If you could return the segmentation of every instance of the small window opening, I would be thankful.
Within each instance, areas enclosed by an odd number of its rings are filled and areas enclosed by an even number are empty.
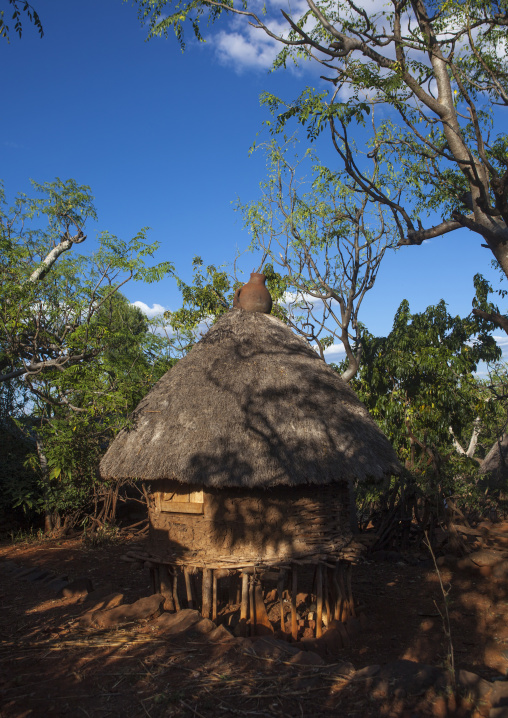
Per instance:
[[[162,492],[160,500],[160,510],[164,512],[179,513],[185,513],[202,514],[204,511],[204,505],[203,490],[190,492],[180,491]]]

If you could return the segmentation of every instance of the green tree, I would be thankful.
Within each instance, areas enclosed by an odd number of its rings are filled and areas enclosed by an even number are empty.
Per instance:
[[[489,295],[494,293],[492,285],[480,273],[474,276],[474,282],[476,290],[476,295],[473,304],[473,314],[486,322],[485,326],[490,327],[491,324],[502,329],[508,334],[508,316],[502,313],[497,305],[489,299]],[[500,288],[495,291],[501,299],[505,299],[508,292],[504,288]]]
[[[56,369],[60,371],[79,363],[89,361],[101,352],[100,336],[90,329],[102,305],[130,280],[153,282],[172,272],[172,264],[165,262],[151,267],[146,265],[146,260],[153,256],[159,245],[146,243],[146,229],[141,230],[132,240],[126,241],[105,232],[99,235],[99,248],[89,256],[78,256],[69,250],[85,241],[84,224],[96,215],[89,186],[79,186],[73,179],[42,184],[32,183],[42,197],[34,198],[18,195],[12,208],[7,208],[3,187],[0,196],[0,383],[23,377],[28,378]]]
[[[39,485],[12,482],[8,488],[13,504],[45,509],[48,528],[61,512],[77,516],[94,485],[96,460],[107,439],[127,421],[128,414],[151,385],[172,363],[164,342],[138,310],[129,304],[118,292],[130,280],[152,282],[172,273],[174,267],[168,261],[149,267],[148,262],[158,248],[157,244],[146,244],[144,229],[128,242],[105,232],[100,235],[97,249],[88,256],[79,256],[69,250],[86,239],[84,222],[96,216],[89,187],[79,187],[73,180],[57,181],[36,186],[43,198],[31,199],[21,195],[10,210],[3,205],[0,217],[0,385],[5,396],[20,396],[21,388],[30,408],[16,417],[18,427],[35,446],[32,465],[39,473]]]
[[[385,251],[396,243],[394,227],[352,182],[342,183],[307,152],[301,160],[292,156],[293,141],[289,139],[283,147],[273,142],[265,148],[268,157],[269,173],[267,180],[261,183],[261,200],[238,206],[252,237],[250,251],[260,255],[258,271],[264,271],[274,304],[271,311],[314,347],[323,359],[327,348],[337,343],[344,346],[349,361],[342,377],[348,381],[356,372],[360,362],[362,325],[358,318],[365,294],[372,289]],[[180,352],[187,353],[199,334],[232,306],[234,291],[243,283],[223,267],[217,268],[213,265],[204,268],[201,258],[195,257],[192,285],[178,280],[184,306],[174,312],[167,312],[164,317],[174,331],[173,342],[179,344]],[[300,178],[304,165],[313,162],[313,180],[308,184]],[[374,159],[373,172],[378,170]]]
[[[363,364],[353,386],[396,449],[401,460],[425,482],[429,481],[450,493],[454,493],[453,479],[458,472],[469,466],[480,431],[490,423],[492,408],[487,387],[475,377],[479,361],[493,362],[499,359],[501,353],[492,336],[485,332],[476,318],[470,316],[464,319],[448,314],[444,300],[418,314],[411,314],[408,301],[403,300],[395,316],[392,330],[387,337],[375,337],[367,333],[363,337]]]
[[[46,516],[46,529],[67,528],[88,511],[92,516],[92,525],[114,520],[115,504],[110,497],[119,495],[117,487],[105,486],[97,477],[97,465],[109,441],[129,420],[129,415],[152,386],[174,363],[163,338],[153,331],[150,323],[137,307],[132,306],[125,297],[117,293],[109,298],[99,311],[90,329],[101,339],[102,351],[89,362],[75,365],[64,372],[50,372],[28,381],[34,400],[31,423],[37,432],[37,452],[33,455],[35,465],[39,471],[39,479],[30,498]],[[27,497],[20,494],[19,501],[26,502]]]
[[[268,179],[261,184],[262,199],[240,207],[252,237],[251,249],[261,252],[264,262],[267,258],[284,278],[285,322],[317,349],[323,359],[327,346],[343,345],[348,361],[342,377],[349,382],[360,366],[362,348],[361,337],[363,329],[359,316],[365,294],[373,288],[381,262],[387,249],[396,246],[396,226],[389,216],[385,217],[379,205],[369,201],[368,195],[351,180],[343,182],[307,151],[302,159],[292,157],[292,140],[281,146],[273,142],[266,147],[269,171]],[[308,162],[313,164],[311,183],[300,178]],[[377,160],[373,157],[371,171],[374,177],[379,170]]]
[[[234,0],[188,0],[178,4],[168,0],[137,0],[140,19],[149,26],[149,37],[165,35],[172,29],[183,46],[185,25],[188,21],[199,39],[204,18],[213,23],[224,14],[242,15],[252,26],[282,44],[275,66],[284,68],[289,60],[319,63],[332,87],[331,94],[307,88],[291,103],[267,94],[263,100],[277,116],[276,130],[281,130],[292,117],[305,126],[311,140],[327,127],[344,172],[375,201],[392,213],[397,224],[400,245],[418,245],[428,238],[441,236],[463,227],[477,233],[508,276],[508,136],[494,105],[508,106],[507,0],[388,0],[386,7],[369,10],[351,0],[308,0],[304,14],[292,16],[281,9],[286,31],[271,30],[272,14],[260,14],[246,1],[235,6]],[[384,170],[374,177],[364,173],[365,158],[353,138],[356,127],[367,129],[366,118],[379,105],[384,119],[379,125],[373,124],[366,155],[377,157]],[[424,227],[420,218],[431,216],[430,226]]]

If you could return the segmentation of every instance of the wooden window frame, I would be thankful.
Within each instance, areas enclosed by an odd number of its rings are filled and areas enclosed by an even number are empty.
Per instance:
[[[166,513],[204,514],[204,497],[202,489],[201,491],[185,492],[163,492],[161,491],[157,493],[159,511]],[[165,498],[169,493],[172,498]]]

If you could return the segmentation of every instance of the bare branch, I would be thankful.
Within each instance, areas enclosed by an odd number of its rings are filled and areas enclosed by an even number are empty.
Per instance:
[[[0,374],[0,383],[8,381],[26,375],[33,375],[53,369],[61,370],[67,366],[71,366],[82,361],[89,361],[100,353],[100,349],[97,348],[85,353],[75,355],[63,356],[53,359],[25,364],[23,368],[17,369],[7,373]]]

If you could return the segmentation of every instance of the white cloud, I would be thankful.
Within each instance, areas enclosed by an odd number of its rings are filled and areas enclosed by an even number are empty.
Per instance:
[[[167,311],[167,308],[159,304],[155,303],[150,307],[143,302],[138,300],[132,303],[132,305],[137,307],[150,319]]]
[[[340,343],[334,344],[327,348],[326,348],[324,353],[326,357],[327,356],[334,354],[345,354],[344,344],[341,341]]]
[[[343,343],[341,342],[332,345],[324,350],[325,358],[326,363],[337,363],[341,361],[345,358],[345,351]],[[316,345],[313,345],[313,348],[317,351]]]
[[[326,349],[324,353],[325,357],[325,361],[328,363],[339,363],[345,359],[346,355],[343,343],[341,341],[340,343],[334,344]]]
[[[503,350],[503,354],[508,348],[508,335],[492,335],[498,346]]]
[[[213,39],[219,59],[223,64],[230,65],[237,71],[244,69],[269,69],[281,48],[277,42],[261,31],[254,31],[254,28],[249,27],[242,32],[231,32],[221,31]]]

